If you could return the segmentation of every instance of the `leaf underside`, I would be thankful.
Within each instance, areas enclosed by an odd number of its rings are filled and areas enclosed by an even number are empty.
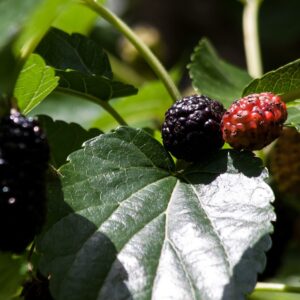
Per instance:
[[[49,222],[38,243],[38,250],[43,254],[40,267],[45,274],[51,274],[50,287],[55,299],[91,300],[102,299],[179,299],[203,299],[207,300],[230,299],[244,299],[244,295],[251,292],[256,282],[256,274],[264,269],[265,261],[264,253],[270,246],[269,234],[272,230],[271,221],[275,219],[272,207],[273,193],[264,181],[266,174],[259,160],[250,153],[223,150],[206,162],[191,167],[177,174],[173,161],[161,145],[144,131],[121,126],[115,132],[101,135],[85,143],[84,149],[75,152],[69,157],[70,161],[59,170],[61,177],[54,178],[49,184]]]

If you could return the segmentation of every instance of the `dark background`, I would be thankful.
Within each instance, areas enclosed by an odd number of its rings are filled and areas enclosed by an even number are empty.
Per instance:
[[[128,4],[122,17],[131,25],[142,23],[147,23],[157,27],[163,36],[163,40],[166,46],[166,55],[164,63],[170,67],[180,60],[188,62],[193,48],[203,36],[208,37],[212,42],[221,56],[231,62],[245,68],[246,67],[243,46],[242,25],[242,12],[243,6],[241,2],[236,0],[128,0]],[[284,0],[266,0],[262,3],[259,19],[260,23],[261,43],[264,66],[264,71],[271,70],[300,57],[300,27],[299,23],[300,1],[296,0],[282,1]]]

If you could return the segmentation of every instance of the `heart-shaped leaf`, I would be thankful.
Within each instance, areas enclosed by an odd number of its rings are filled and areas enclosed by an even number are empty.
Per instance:
[[[197,91],[221,102],[227,107],[235,100],[241,97],[244,86],[250,82],[251,78],[248,73],[226,62],[220,58],[211,44],[207,39],[202,39],[196,47],[192,56],[190,65],[188,66],[191,79],[194,87]]]
[[[299,60],[294,61],[273,71],[268,72],[265,75],[258,79],[253,80],[243,91],[243,95],[246,95],[254,93],[267,92],[272,92],[282,96],[283,100],[288,102],[296,99],[300,99],[300,58]]]
[[[65,163],[67,158],[69,154],[81,148],[83,143],[84,142],[102,133],[99,129],[94,128],[86,130],[79,125],[75,123],[67,123],[63,121],[59,120],[54,121],[49,117],[45,115],[39,115],[38,118],[39,122],[45,133],[47,137],[48,142],[50,146],[51,152],[50,163],[56,168],[58,168]],[[61,146],[64,145],[64,147]]]
[[[143,131],[126,127],[122,127],[112,133],[104,134],[86,143],[84,149],[69,155],[70,162],[60,169],[61,178],[51,181],[49,188],[49,222],[44,233],[39,239],[38,248],[42,255],[40,267],[45,274],[51,274],[50,288],[56,300],[65,299],[81,300],[118,299],[186,299],[223,300],[244,299],[243,295],[251,292],[256,282],[256,273],[263,270],[265,263],[264,253],[270,246],[269,234],[273,228],[270,223],[275,217],[270,203],[274,194],[265,182],[266,172],[261,166],[261,161],[250,153],[224,150],[205,162],[177,172],[172,159],[159,142]]]
[[[54,71],[50,66],[46,66],[42,58],[36,54],[32,54],[29,58],[25,64],[20,74],[18,79],[14,90],[14,94],[18,102],[19,107],[22,112],[26,114],[30,111],[36,106],[48,95],[53,91],[58,84],[58,77],[56,77]]]

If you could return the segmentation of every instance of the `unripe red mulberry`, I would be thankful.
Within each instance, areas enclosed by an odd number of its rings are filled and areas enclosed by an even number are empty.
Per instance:
[[[223,117],[221,125],[224,140],[236,149],[259,150],[269,144],[279,136],[282,130],[283,124],[287,118],[287,112],[285,103],[281,101],[280,97],[271,93],[261,93],[259,94],[251,94],[234,102],[226,112]]]

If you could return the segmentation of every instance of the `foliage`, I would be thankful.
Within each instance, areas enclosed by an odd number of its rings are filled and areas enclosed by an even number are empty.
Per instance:
[[[266,265],[266,252],[271,246],[270,236],[276,216],[272,205],[275,195],[267,183],[268,173],[265,162],[250,152],[223,149],[197,163],[176,162],[160,143],[158,133],[165,113],[177,92],[171,77],[152,56],[148,49],[122,21],[103,6],[102,1],[83,0],[80,5],[70,0],[25,0],[18,6],[14,0],[0,0],[1,21],[0,60],[2,67],[0,71],[1,114],[7,104],[18,107],[24,114],[38,115],[38,119],[48,139],[51,151],[47,181],[48,191],[48,217],[42,233],[38,235],[29,252],[18,256],[7,253],[0,253],[0,299],[12,299],[19,296],[25,279],[41,272],[50,280],[50,290],[54,299],[94,300],[99,299],[203,299],[207,300],[258,299],[293,299],[286,293],[268,295],[257,289],[252,293],[257,281],[258,273],[262,273]],[[288,104],[289,116],[286,125],[300,129],[299,97],[299,61],[297,60],[254,79],[245,71],[227,62],[218,55],[210,41],[204,37],[195,49],[188,67],[191,81],[195,90],[220,101],[227,107],[236,99],[246,94],[267,91],[280,94]],[[130,84],[116,80],[119,69],[113,70],[106,49],[88,36],[98,14],[115,26],[134,44],[158,75],[158,80],[145,82],[137,88]],[[176,71],[172,76],[178,81],[180,72]],[[82,18],[77,22],[77,15],[82,9]]]

